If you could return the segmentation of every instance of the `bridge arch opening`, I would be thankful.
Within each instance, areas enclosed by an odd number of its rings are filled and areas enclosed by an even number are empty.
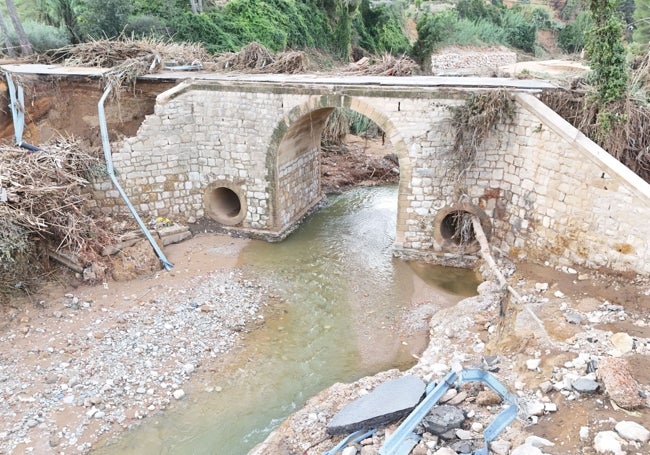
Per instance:
[[[305,103],[296,106],[286,113],[275,129],[267,156],[267,168],[269,172],[269,180],[272,184],[270,207],[272,223],[277,230],[288,230],[324,200],[322,168],[322,142],[324,130],[329,117],[336,110],[351,111],[371,123],[379,133],[379,140],[393,147],[384,156],[390,156],[388,167],[399,176],[400,194],[404,194],[407,189],[411,171],[408,151],[403,139],[391,120],[374,102],[374,98],[367,99],[363,97],[329,94],[311,98]],[[405,226],[406,208],[401,198],[397,200],[397,226]],[[395,244],[400,245],[404,240],[404,230],[396,229]],[[371,179],[359,179],[359,181],[368,181]]]
[[[233,226],[239,224],[244,218],[246,214],[245,202],[245,198],[240,188],[228,183],[218,182],[213,182],[206,190],[204,194],[204,203],[206,215],[216,221],[227,226]]]

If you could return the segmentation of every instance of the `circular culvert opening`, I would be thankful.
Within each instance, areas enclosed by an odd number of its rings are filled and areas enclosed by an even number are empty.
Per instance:
[[[443,239],[460,246],[471,245],[476,241],[476,237],[471,219],[471,213],[463,210],[458,210],[448,213],[442,220],[440,226],[440,233]]]
[[[204,198],[206,213],[209,217],[225,225],[235,225],[242,221],[245,215],[245,211],[243,203],[243,198],[234,190],[225,186],[212,186],[206,190]]]
[[[480,249],[472,223],[472,215],[476,215],[479,219],[482,228],[485,235],[488,240],[490,239],[492,226],[488,217],[482,209],[476,206],[469,204],[463,203],[445,207],[438,212],[434,220],[433,232],[433,236],[436,242],[446,251],[455,252],[472,253]]]

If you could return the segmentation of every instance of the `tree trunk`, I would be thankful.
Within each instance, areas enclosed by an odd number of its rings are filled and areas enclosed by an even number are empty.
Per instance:
[[[197,5],[196,0],[190,0],[191,8],[193,14],[196,15],[197,13]]]
[[[21,54],[24,56],[31,55],[33,51],[32,47],[23,28],[18,16],[15,5],[13,0],[6,0],[6,4],[10,18],[13,24],[14,29],[21,47]]]
[[[0,33],[2,33],[5,46],[7,50],[7,55],[11,57],[15,57],[15,52],[12,44],[9,37],[9,31],[4,20],[4,18],[0,10]]]
[[[197,0],[197,8],[199,13],[203,13],[203,7],[202,0]]]

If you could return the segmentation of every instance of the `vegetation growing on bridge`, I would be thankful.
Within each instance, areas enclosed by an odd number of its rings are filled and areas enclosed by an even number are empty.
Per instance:
[[[454,142],[451,149],[452,159],[458,173],[458,180],[469,171],[475,162],[477,153],[484,141],[499,123],[504,123],[513,119],[515,112],[515,102],[510,93],[505,89],[501,89],[479,94],[472,94],[462,106],[450,107],[452,114],[452,125],[454,129]]]

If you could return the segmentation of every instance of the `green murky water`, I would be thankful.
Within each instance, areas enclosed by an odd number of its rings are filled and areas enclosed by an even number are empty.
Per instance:
[[[307,399],[335,382],[346,382],[390,368],[407,368],[413,363],[411,338],[425,339],[423,334],[405,334],[402,325],[404,311],[410,307],[417,281],[427,283],[447,304],[467,295],[473,295],[477,282],[472,273],[398,261],[391,257],[396,219],[397,187],[359,188],[330,198],[328,206],[312,216],[283,243],[251,242],[242,252],[240,265],[254,273],[264,273],[275,283],[282,300],[266,317],[266,323],[245,337],[243,347],[223,360],[223,367],[216,370],[209,384],[221,391],[193,390],[180,405],[160,416],[146,420],[140,427],[126,434],[118,442],[93,452],[97,454],[223,454],[232,455],[245,454],[268,435],[285,417],[302,406]]]

